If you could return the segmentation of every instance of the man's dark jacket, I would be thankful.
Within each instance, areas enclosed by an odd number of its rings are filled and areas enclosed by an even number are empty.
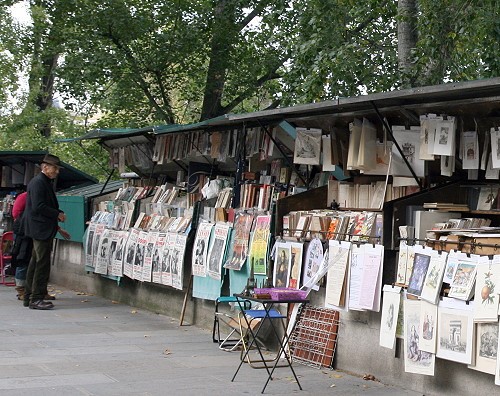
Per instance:
[[[25,211],[23,215],[24,229],[25,235],[36,240],[47,240],[52,238],[56,235],[58,228],[58,216],[60,212],[58,202],[53,187],[52,181],[45,174],[41,173],[32,179],[28,185],[27,192],[28,192]]]

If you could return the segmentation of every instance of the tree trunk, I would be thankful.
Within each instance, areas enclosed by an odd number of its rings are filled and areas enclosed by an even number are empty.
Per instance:
[[[201,116],[200,120],[206,120],[221,115],[223,108],[221,101],[226,78],[226,74],[232,47],[237,29],[235,22],[235,11],[234,0],[220,0],[214,10],[214,16],[212,28],[212,35],[210,55],[210,59],[207,74]]]
[[[417,0],[398,0],[398,63],[400,72],[402,77],[401,79],[404,87],[411,87],[413,80],[411,77],[411,72],[413,64],[411,59],[412,51],[416,46],[418,36],[417,27]]]

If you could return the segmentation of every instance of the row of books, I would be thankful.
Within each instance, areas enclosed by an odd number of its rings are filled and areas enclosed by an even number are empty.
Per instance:
[[[259,210],[269,210],[271,202],[286,196],[286,191],[284,191],[280,188],[276,186],[268,184],[245,183],[241,185],[240,194],[240,208],[246,209],[251,208],[256,208]]]
[[[329,203],[336,202],[342,208],[381,209],[384,202],[396,199],[414,193],[418,191],[418,187],[414,186],[398,186],[394,187],[392,184],[388,184],[384,181],[379,181],[367,184],[361,184],[350,182],[340,182],[336,180],[328,180],[328,195]]]
[[[338,240],[363,241],[374,241],[382,237],[382,214],[373,212],[365,211],[360,212],[354,211],[343,212],[339,211],[321,210],[316,210],[312,211],[293,211],[283,217],[283,236],[297,238],[314,238]]]
[[[192,221],[192,215],[186,211],[184,216],[178,217],[173,217],[165,216],[153,213],[154,214],[148,214],[141,212],[136,220],[134,227],[146,231],[151,231],[172,232],[184,234],[188,231]]]
[[[116,194],[113,200],[120,201],[124,201],[133,202],[144,198],[148,196],[155,188],[154,186],[133,186],[127,185],[129,186],[124,186],[119,189]]]

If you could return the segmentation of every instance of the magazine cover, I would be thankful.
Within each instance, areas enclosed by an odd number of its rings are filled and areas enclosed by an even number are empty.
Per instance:
[[[145,251],[147,243],[148,233],[145,231],[140,231],[138,237],[134,256],[133,267],[133,279],[142,280],[142,272],[144,261]]]
[[[166,233],[159,233],[157,238],[155,244],[152,261],[152,282],[157,283],[161,283],[162,265],[163,250],[165,245],[166,239]]]
[[[94,223],[90,223],[86,236],[85,249],[85,265],[88,266],[93,267],[93,241],[95,232],[96,224]]]
[[[261,216],[257,216],[256,219],[251,243],[249,256],[250,260],[250,264],[254,269],[254,274],[266,275],[267,271],[267,253],[269,241],[270,229],[271,216],[263,215]]]
[[[208,251],[211,233],[214,225],[215,224],[206,222],[204,223],[199,223],[197,229],[193,250],[192,265],[192,271],[194,276],[206,277],[207,273],[207,261]]]
[[[168,232],[166,238],[166,242],[163,251],[162,266],[161,283],[168,286],[172,286],[171,261],[171,255],[173,258],[173,251],[175,248],[177,234],[175,233]]]
[[[133,269],[135,252],[137,241],[139,234],[140,230],[132,228],[130,231],[126,246],[123,261],[124,259],[123,270],[123,275],[133,279]]]
[[[214,279],[221,280],[221,272],[226,246],[228,240],[229,232],[231,228],[228,224],[217,223],[214,228],[213,236],[208,255],[208,275]]]
[[[171,265],[170,263],[172,278],[172,286],[178,290],[182,290],[183,286],[183,277],[184,259],[186,246],[187,236],[182,234],[177,234],[175,241],[175,245],[173,250],[173,254],[171,257]]]
[[[104,229],[102,233],[97,251],[96,264],[94,272],[100,274],[106,275],[107,273],[109,258],[108,252],[110,243],[109,234],[110,230]]]
[[[97,265],[98,251],[101,237],[105,230],[105,225],[103,224],[96,224],[92,245],[92,267],[95,267]]]
[[[311,278],[313,278],[318,271],[322,262],[324,253],[323,246],[321,240],[315,237],[309,244],[306,251],[305,258],[305,265],[302,282],[304,286],[308,283]],[[312,288],[314,290],[319,290],[319,285],[315,284]]]
[[[245,263],[248,255],[249,241],[249,237],[254,219],[254,215],[244,213],[237,214],[234,222],[233,241],[233,248],[229,250],[228,257],[223,267],[226,268],[236,270],[240,270]]]
[[[129,231],[117,231],[116,233],[117,237],[116,248],[112,257],[112,267],[110,275],[122,277],[123,275],[123,259],[126,246],[129,234]]]
[[[143,268],[142,275],[142,281],[151,282],[152,278],[152,267],[153,255],[157,237],[158,239],[159,232],[148,232],[147,235],[147,242],[145,251]]]

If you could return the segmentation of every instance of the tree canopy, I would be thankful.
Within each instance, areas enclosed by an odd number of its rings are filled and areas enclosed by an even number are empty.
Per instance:
[[[154,0],[8,0],[0,5],[0,148],[46,149],[64,154],[79,163],[83,154],[74,149],[53,144],[54,138],[77,136],[96,127],[140,127],[157,124],[189,123],[233,112],[245,112],[406,87],[499,76],[498,45],[500,36],[497,0],[449,0],[438,2],[427,0],[243,0],[179,0],[169,2]],[[25,3],[32,22],[26,25],[20,24],[11,16],[11,6]],[[98,158],[102,169],[106,169],[105,154],[91,143],[81,147]],[[85,164],[92,171],[96,165]]]

